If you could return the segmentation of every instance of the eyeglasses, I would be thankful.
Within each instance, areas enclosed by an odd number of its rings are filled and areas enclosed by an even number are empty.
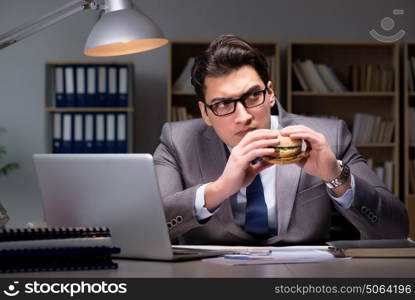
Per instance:
[[[224,116],[229,115],[235,112],[237,102],[241,102],[245,108],[251,108],[256,107],[262,105],[265,101],[265,96],[267,92],[267,88],[263,88],[265,89],[246,93],[237,99],[226,99],[216,103],[209,105],[205,103],[205,107],[210,109],[216,116]]]

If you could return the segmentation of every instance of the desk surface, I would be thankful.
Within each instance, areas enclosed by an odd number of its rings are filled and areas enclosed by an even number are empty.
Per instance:
[[[114,261],[119,264],[119,268],[115,270],[79,271],[57,272],[24,273],[2,274],[0,277],[80,277],[84,278],[89,277],[141,277],[152,278],[209,277],[262,277],[266,278],[315,277],[327,278],[338,277],[400,278],[409,277],[415,277],[415,259],[405,259],[393,258],[389,259],[367,258],[358,258],[353,259],[316,263],[279,264],[237,266],[227,266],[201,261],[177,262],[161,262],[118,259]]]

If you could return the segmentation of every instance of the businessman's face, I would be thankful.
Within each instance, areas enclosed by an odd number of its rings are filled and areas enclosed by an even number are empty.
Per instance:
[[[216,132],[223,142],[232,147],[236,146],[245,135],[250,131],[258,129],[270,129],[270,116],[271,108],[275,103],[275,98],[270,81],[266,87],[255,69],[250,66],[244,66],[227,75],[216,77],[206,77],[204,82],[205,86],[205,103],[209,105],[220,103],[216,107],[211,109],[206,107],[204,103],[199,102],[199,108],[206,124],[213,127]],[[256,106],[246,108],[240,101],[236,103],[235,111],[230,113],[234,104],[229,102],[230,99],[237,99],[242,97],[245,101],[245,106]],[[212,109],[217,113],[221,114],[228,113],[227,115],[220,116],[216,115]],[[266,93],[260,93],[266,88]],[[259,104],[264,100],[263,104]]]

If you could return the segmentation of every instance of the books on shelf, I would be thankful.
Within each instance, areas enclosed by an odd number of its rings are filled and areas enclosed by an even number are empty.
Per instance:
[[[409,137],[409,141],[411,144],[415,144],[415,107],[409,107],[408,112],[408,119]]]
[[[120,253],[120,248],[112,246],[111,235],[108,228],[91,228],[87,227],[65,228],[60,227],[58,228],[12,229],[6,230],[0,230],[0,273],[43,271],[73,270],[110,269],[117,268],[117,264],[112,262],[112,254]]]
[[[296,60],[292,65],[294,73],[303,91],[326,92],[343,92],[348,90],[339,79],[335,73],[332,68],[324,64],[318,64],[309,59],[305,60],[306,61]]]
[[[59,64],[55,65],[51,68],[52,76],[52,85],[55,97],[52,105],[56,107],[127,107],[130,98],[128,94],[129,86],[129,67],[125,64],[86,64]]]
[[[415,91],[414,86],[415,88],[415,56],[412,57],[411,56],[407,62],[408,66],[407,71],[408,69],[408,89],[410,92],[414,92]]]
[[[186,107],[184,106],[172,106],[171,109],[171,122],[188,120],[195,118],[193,115],[188,112]]]
[[[393,68],[389,66],[383,64],[379,65],[367,64],[351,64],[351,79],[352,91],[359,92],[389,92],[393,91],[394,87],[394,75]]]
[[[127,153],[129,144],[128,137],[128,114],[123,112],[83,113],[56,112],[51,115],[53,119],[52,138],[52,153]]]
[[[369,240],[353,240],[333,241],[326,243],[329,245],[329,249],[336,257],[415,257],[415,241],[410,238],[406,239],[391,239]]]
[[[383,119],[382,117],[364,113],[357,113],[354,115],[352,133],[353,137],[352,140],[354,144],[369,143],[392,143],[393,141],[394,125],[393,121]]]
[[[191,83],[191,70],[193,66],[194,65],[195,57],[189,57],[184,67],[179,75],[179,76],[174,83],[173,88],[173,92],[178,92],[193,93],[194,89]]]
[[[368,158],[367,160],[367,164],[369,168],[373,170],[374,172],[389,190],[392,191],[394,190],[394,165],[392,161],[374,162],[374,158]]]

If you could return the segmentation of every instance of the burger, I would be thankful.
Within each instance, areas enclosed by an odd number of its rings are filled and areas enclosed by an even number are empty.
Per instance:
[[[280,144],[272,148],[276,149],[273,154],[268,156],[264,156],[263,160],[273,164],[289,164],[298,162],[309,155],[308,150],[306,144],[300,139],[293,139],[280,135],[278,130],[272,130],[278,133]]]

